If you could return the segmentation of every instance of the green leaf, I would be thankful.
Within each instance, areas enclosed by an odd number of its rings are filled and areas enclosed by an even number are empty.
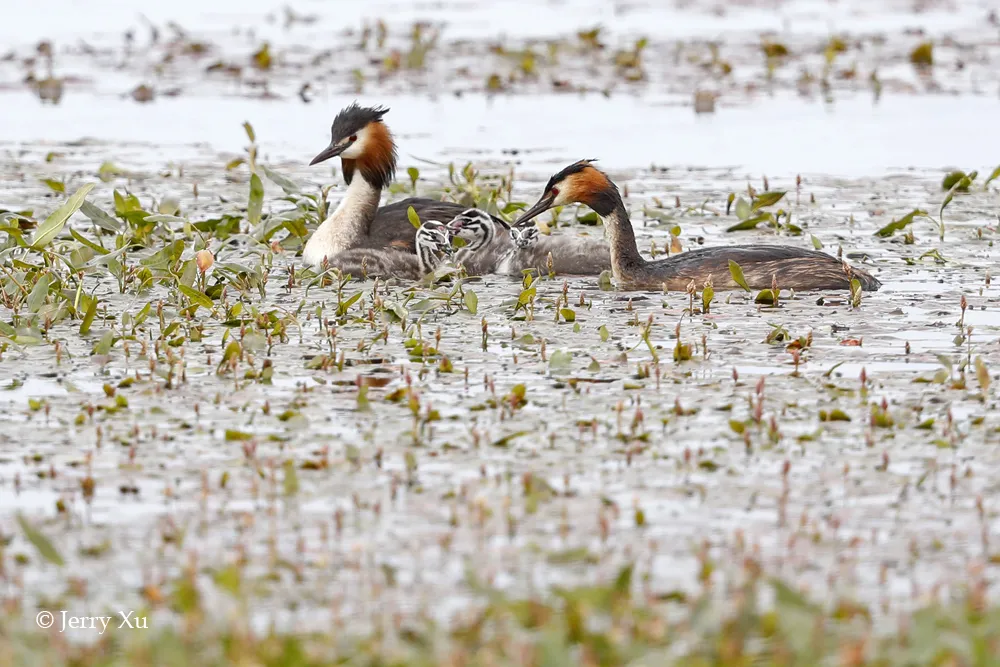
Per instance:
[[[532,431],[519,431],[509,434],[491,442],[489,446],[503,448],[508,446],[512,440],[532,433]]]
[[[780,298],[780,290],[777,291],[777,294],[773,293],[771,289],[763,289],[755,298],[755,303],[764,304],[775,304],[776,298]]]
[[[87,335],[96,316],[98,301],[96,297],[91,296],[85,315],[81,323],[79,330],[79,335]]]
[[[119,233],[121,230],[121,224],[97,206],[88,201],[84,201],[81,206],[81,212],[86,216],[100,228],[113,233]]]
[[[71,228],[70,233],[73,238],[83,245],[92,250],[99,255],[107,255],[109,251],[98,244],[91,241],[75,230]]]
[[[45,535],[38,530],[19,513],[16,518],[25,536],[34,546],[40,555],[48,562],[60,566],[65,565],[65,561]]]
[[[141,204],[135,195],[129,194],[127,197],[119,193],[117,189],[113,194],[115,206],[115,213],[120,217],[126,217],[129,213],[141,211],[142,209]]]
[[[550,370],[562,370],[569,369],[572,365],[572,355],[570,352],[563,350],[557,350],[550,356],[549,363]]]
[[[210,309],[213,305],[213,301],[207,295],[200,291],[179,283],[178,288],[180,292],[189,298],[191,302]]]
[[[812,244],[816,250],[820,250],[824,247],[822,242],[814,235],[810,235],[811,237]]]
[[[233,429],[225,429],[225,441],[246,441],[252,439],[252,434]]]
[[[992,181],[1000,177],[1000,166],[997,166],[986,180],[984,184],[984,191]]]
[[[213,579],[216,585],[234,596],[238,596],[241,588],[241,573],[239,567],[235,565],[230,565],[223,569],[215,572]]]
[[[342,316],[346,314],[352,305],[358,301],[361,297],[363,293],[359,292],[353,295],[345,300],[338,306],[337,311],[337,316]]]
[[[785,196],[786,192],[782,191],[772,191],[770,192],[765,192],[758,195],[753,202],[751,209],[753,211],[776,204],[779,201]]]
[[[258,165],[258,169],[271,181],[280,187],[287,194],[297,194],[301,192],[301,188],[296,182],[285,176],[277,173],[263,165]]]
[[[705,313],[709,312],[710,306],[714,298],[714,289],[710,286],[706,286],[703,290],[702,295],[703,309]]]
[[[471,314],[477,314],[478,306],[478,297],[474,291],[470,290],[466,290],[463,299],[465,305]]]
[[[248,220],[252,227],[260,223],[263,204],[264,192],[263,184],[260,178],[256,173],[252,173],[250,179],[250,190],[248,204]]]
[[[29,313],[37,313],[44,303],[50,287],[54,281],[54,277],[49,273],[45,273],[41,278],[37,279],[32,291],[28,295],[26,303],[27,307]]]
[[[750,203],[741,197],[736,201],[735,210],[736,216],[741,220],[747,219],[752,211]]]
[[[106,355],[110,353],[110,351],[114,344],[114,335],[112,331],[108,330],[102,336],[94,346],[92,350],[92,355]]]
[[[761,222],[766,221],[772,218],[772,214],[764,212],[751,218],[745,219],[731,226],[725,230],[726,232],[741,231],[753,229]]]
[[[299,483],[294,461],[290,459],[284,462],[283,467],[284,476],[283,477],[283,490],[285,496],[292,496],[296,495],[299,489]]]
[[[56,192],[61,194],[65,194],[65,182],[59,181],[52,179],[42,179],[42,182],[46,185],[52,190]]]
[[[605,325],[601,325],[601,326],[598,330],[600,336],[601,342],[605,342],[609,339],[610,335],[609,331]]]
[[[32,240],[31,247],[36,250],[43,248],[50,243],[61,230],[70,217],[80,209],[86,197],[96,184],[89,183],[82,186],[60,207],[46,218],[44,222],[39,226]]]
[[[243,126],[248,137],[251,142],[255,142],[255,133],[253,128],[249,121],[243,122]]]
[[[749,293],[751,291],[745,279],[743,271],[739,264],[732,260],[729,260],[729,267],[731,276],[734,281],[745,290]]]
[[[900,231],[912,223],[916,216],[927,216],[927,212],[920,209],[915,209],[898,220],[894,220],[874,233],[875,235],[883,238],[890,237],[897,231]]]
[[[414,228],[419,229],[421,225],[420,219],[415,210],[413,206],[409,206],[407,210],[407,216],[410,223]]]
[[[566,322],[575,322],[576,316],[575,311],[571,309],[567,308],[563,308],[560,310],[560,314]]]

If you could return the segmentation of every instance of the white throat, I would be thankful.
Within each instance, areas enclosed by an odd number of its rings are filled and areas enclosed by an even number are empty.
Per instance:
[[[360,174],[356,173],[338,207],[320,225],[307,242],[303,251],[303,261],[316,267],[321,266],[324,260],[331,258],[338,253],[362,245],[379,204],[381,191],[366,181]]]

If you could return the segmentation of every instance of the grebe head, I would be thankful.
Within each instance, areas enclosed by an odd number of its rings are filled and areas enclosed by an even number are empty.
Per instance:
[[[522,249],[533,246],[537,242],[540,237],[539,229],[534,225],[522,227],[511,227],[509,231],[511,238],[517,248]]]
[[[550,178],[539,200],[517,220],[514,227],[520,227],[530,220],[553,207],[576,203],[581,203],[593,209],[598,215],[603,216],[610,214],[620,200],[617,188],[605,174],[591,164],[596,160],[582,160],[568,166]]]
[[[418,255],[421,249],[450,256],[453,252],[453,248],[451,242],[451,233],[448,227],[444,224],[435,220],[426,220],[416,232],[415,243],[418,249]]]
[[[495,236],[495,224],[492,218],[486,213],[477,209],[468,209],[449,221],[447,226],[453,237],[461,238],[466,244],[463,248],[468,251],[475,251],[489,244]]]
[[[448,229],[443,223],[433,220],[428,220],[423,223],[416,233],[415,240],[415,248],[421,270],[425,272],[433,270],[444,258],[452,255],[451,235]]]
[[[330,144],[311,161],[309,165],[314,165],[337,156],[341,157],[345,180],[350,184],[355,172],[359,171],[366,181],[379,188],[387,187],[394,175],[396,164],[396,147],[391,134],[381,118],[390,110],[384,107],[361,107],[355,102],[338,113],[332,124]]]

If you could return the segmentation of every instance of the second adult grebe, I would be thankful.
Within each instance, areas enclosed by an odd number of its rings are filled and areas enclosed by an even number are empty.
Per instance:
[[[579,202],[593,209],[602,219],[610,241],[610,255],[613,277],[625,288],[685,291],[692,280],[699,289],[711,278],[715,289],[733,289],[739,287],[730,274],[730,259],[740,265],[747,285],[754,289],[770,288],[775,280],[779,289],[810,290],[849,289],[852,279],[858,279],[863,290],[877,290],[881,283],[870,274],[822,252],[778,245],[734,246],[697,249],[656,261],[648,261],[639,254],[628,212],[614,183],[588,160],[582,160],[563,169],[549,180],[540,199],[520,217],[515,226],[520,226],[552,207]]]

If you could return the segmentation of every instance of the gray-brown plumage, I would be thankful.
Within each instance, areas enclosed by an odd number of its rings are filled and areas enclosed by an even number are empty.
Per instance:
[[[427,220],[415,232],[416,254],[394,248],[354,248],[337,254],[327,261],[326,267],[338,270],[355,278],[365,279],[375,277],[390,279],[418,280],[433,270],[446,258],[451,256],[452,251],[451,234],[444,224],[433,220]]]
[[[585,160],[569,166],[550,179],[540,199],[517,222],[518,227],[553,206],[575,203],[586,204],[602,217],[610,243],[610,256],[614,278],[625,288],[684,291],[692,281],[699,289],[711,279],[714,289],[732,289],[738,286],[731,276],[729,261],[739,264],[747,284],[754,289],[768,289],[776,282],[779,289],[810,290],[849,289],[852,279],[857,278],[864,290],[877,290],[882,284],[871,275],[825,253],[788,246],[768,245],[707,248],[687,252],[657,261],[648,261],[640,255],[628,214],[617,188],[604,173],[592,166],[591,161]]]

